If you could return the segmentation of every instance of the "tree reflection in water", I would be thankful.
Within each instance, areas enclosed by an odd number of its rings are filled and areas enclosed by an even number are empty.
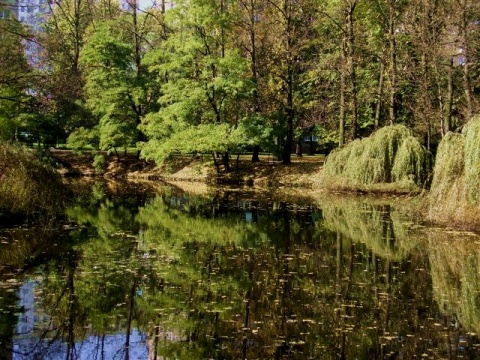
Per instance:
[[[374,205],[364,201],[332,202],[300,206],[270,199],[263,200],[237,192],[219,192],[210,197],[197,197],[168,187],[156,195],[116,193],[101,184],[92,189],[90,196],[82,195],[66,213],[74,228],[50,233],[44,240],[23,237],[28,231],[2,236],[0,303],[3,318],[0,322],[1,359],[28,359],[35,354],[54,359],[204,359],[208,358],[225,359],[372,359],[429,357],[434,358],[478,358],[478,349],[478,295],[479,291],[477,249],[474,239],[463,239],[463,248],[452,248],[451,243],[432,234],[427,238],[423,230],[415,230],[389,204]],[[33,317],[32,326],[23,334],[20,327],[26,315]]]

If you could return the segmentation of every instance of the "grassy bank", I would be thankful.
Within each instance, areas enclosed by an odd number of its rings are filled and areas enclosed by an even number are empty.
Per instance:
[[[93,167],[93,154],[78,155],[67,151],[55,151],[53,155],[61,162],[68,165],[67,172],[71,174],[119,178],[138,178],[154,180],[200,182],[210,184],[243,184],[275,189],[279,187],[308,189],[314,192],[348,192],[393,195],[403,194],[414,195],[423,194],[421,198],[415,199],[413,207],[424,217],[431,221],[453,227],[480,230],[480,140],[480,117],[476,117],[468,124],[462,133],[450,133],[440,142],[434,168],[432,156],[412,134],[411,130],[402,125],[388,126],[380,129],[367,138],[356,140],[331,153],[326,160],[323,156],[294,157],[292,165],[284,165],[270,156],[264,155],[259,163],[252,163],[249,156],[232,157],[232,173],[221,169],[218,173],[210,155],[192,157],[184,156],[172,156],[160,167],[138,159],[133,155],[118,156],[105,156],[104,171],[99,172]]]
[[[13,214],[26,215],[35,215],[42,216],[56,214],[63,210],[63,205],[66,195],[61,177],[52,167],[45,163],[35,151],[24,147],[5,143],[0,143],[0,209],[4,216],[9,216]]]

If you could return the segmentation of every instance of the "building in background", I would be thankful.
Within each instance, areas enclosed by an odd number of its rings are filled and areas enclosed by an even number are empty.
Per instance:
[[[48,2],[51,0],[16,0],[17,15],[17,19],[23,23],[31,28],[33,32],[41,31],[42,24],[46,21],[51,12],[51,4]]]
[[[12,14],[17,17],[17,11],[16,0],[0,0],[0,19],[4,19],[8,17]]]
[[[37,34],[43,31],[43,25],[47,20],[51,13],[52,5],[52,0],[15,0],[16,15],[18,20],[28,27],[32,34],[32,39],[24,39],[25,52],[28,62],[33,66],[40,66],[41,62],[41,47],[35,39]]]
[[[167,10],[174,7],[174,0],[120,0],[120,8],[125,11],[131,11],[135,7],[140,10],[145,10],[150,8],[154,8]]]

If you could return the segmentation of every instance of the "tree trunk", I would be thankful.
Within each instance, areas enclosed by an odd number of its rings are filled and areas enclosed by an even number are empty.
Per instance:
[[[296,148],[296,156],[298,157],[302,157],[303,155],[303,150],[302,141],[301,139],[297,141]]]
[[[389,37],[390,59],[390,92],[389,111],[389,115],[390,125],[396,124],[397,112],[396,96],[397,78],[397,67],[396,62],[397,56],[396,52],[395,25],[395,0],[389,0]]]
[[[293,109],[289,108],[291,109],[287,109],[287,127],[286,132],[287,130],[283,152],[282,160],[283,164],[290,164],[291,162],[291,151],[293,143]],[[291,94],[289,94],[289,97],[291,97]]]
[[[374,128],[375,130],[379,128],[382,104],[382,99],[384,83],[384,79],[385,65],[384,60],[382,55],[380,66],[380,68],[379,79],[377,91],[377,100],[375,113]]]
[[[310,144],[309,155],[315,155],[315,146],[312,134],[310,137]]]
[[[213,159],[213,160],[216,170],[216,171],[218,175],[220,171],[218,163],[216,159],[216,153],[214,152],[212,153]]]
[[[345,33],[342,39],[341,61],[340,78],[340,93],[339,116],[339,139],[338,144],[340,148],[344,145],[345,137],[346,108],[345,96],[346,88],[346,38]]]
[[[252,162],[260,162],[259,154],[260,148],[258,145],[255,145],[253,149],[252,158]]]
[[[353,15],[357,4],[357,0],[350,3],[346,16],[346,20],[348,41],[347,47],[348,51],[348,59],[350,79],[351,83],[352,101],[352,122],[351,137],[353,141],[357,138],[358,126],[358,94],[356,74],[355,51],[354,21]]]
[[[285,85],[287,94],[286,113],[286,136],[283,151],[282,162],[285,164],[291,164],[291,151],[294,141],[294,115],[295,117],[293,91],[294,93],[294,61],[292,52],[293,50],[293,27],[290,1],[284,0],[283,3],[283,13],[285,17],[286,49],[286,53],[287,57],[286,62],[287,63],[286,70],[286,83]]]
[[[232,172],[232,170],[230,166],[229,158],[229,154],[228,152],[224,152],[226,153],[222,154],[222,161],[226,172]]]
[[[445,109],[445,113],[444,117],[445,121],[443,129],[443,135],[452,130],[452,118],[453,98],[453,94],[454,90],[453,83],[453,64],[454,58],[453,60],[453,56],[450,60],[448,68],[448,80],[446,100]]]
[[[466,18],[466,11],[465,6],[463,10],[461,35],[463,47],[463,52],[464,60],[463,69],[464,91],[466,103],[465,115],[466,121],[470,120],[473,113],[472,98],[472,93],[470,77],[470,68],[469,63],[470,59],[469,46],[467,36],[467,28],[469,25],[468,21]]]

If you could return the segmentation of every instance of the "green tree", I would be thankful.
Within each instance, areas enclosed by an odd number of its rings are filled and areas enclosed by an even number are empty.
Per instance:
[[[149,55],[148,62],[151,72],[156,74],[158,80],[161,84],[160,110],[146,117],[144,126],[145,132],[149,138],[142,149],[143,157],[160,162],[174,151],[186,152],[195,151],[221,153],[225,166],[229,170],[229,153],[246,144],[243,138],[230,135],[237,133],[243,114],[239,113],[237,102],[248,94],[250,83],[246,77],[247,65],[236,49],[231,47],[232,26],[235,19],[235,13],[229,11],[233,8],[229,1],[198,0],[192,2],[178,3],[175,9],[170,10],[165,14],[168,27],[172,32],[160,48]],[[208,140],[205,136],[207,129],[213,130],[212,135]]]
[[[35,34],[35,39],[40,46],[39,53],[40,59],[37,65],[42,75],[42,79],[38,82],[37,95],[48,107],[47,112],[55,126],[59,136],[63,141],[76,128],[80,126],[90,126],[93,117],[85,107],[83,93],[84,80],[80,65],[80,54],[85,41],[85,35],[88,27],[94,20],[94,2],[90,0],[68,0],[48,2],[49,14],[40,31]]]
[[[73,143],[83,144],[76,139],[83,139],[87,142],[94,140],[93,146],[106,150],[135,146],[137,141],[142,138],[137,127],[140,123],[142,118],[149,110],[150,105],[154,104],[151,100],[156,88],[149,79],[149,75],[142,63],[142,59],[148,45],[147,41],[155,28],[152,24],[153,19],[147,14],[140,17],[134,9],[134,13],[124,12],[114,19],[107,20],[90,28],[80,59],[80,63],[84,74],[86,106],[98,120],[97,124],[88,128],[79,128],[73,132],[69,140]]]
[[[268,71],[265,75],[267,80],[266,95],[271,105],[269,116],[273,123],[273,129],[278,147],[277,153],[285,164],[290,163],[292,147],[294,143],[295,135],[301,120],[301,111],[304,106],[304,97],[301,90],[300,83],[301,76],[305,69],[305,65],[309,52],[310,42],[313,38],[310,30],[312,25],[313,17],[303,16],[313,11],[312,4],[308,1],[272,0],[265,2],[260,21],[268,30],[269,34],[267,41],[269,48],[266,67]]]
[[[28,37],[28,33],[16,19],[12,16],[0,17],[0,123],[0,140],[18,140],[20,131],[25,130],[25,120],[26,114],[31,113],[32,97],[27,93],[32,77],[31,69],[26,60],[22,40]]]

